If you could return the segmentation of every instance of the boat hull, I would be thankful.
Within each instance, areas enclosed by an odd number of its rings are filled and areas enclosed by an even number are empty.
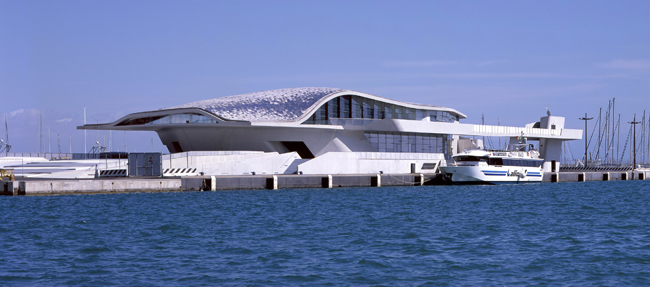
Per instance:
[[[529,183],[537,183],[542,182],[543,176],[543,172],[541,168],[522,167],[517,167],[509,166],[505,167],[487,166],[448,166],[439,168],[448,180],[455,184],[506,184]]]

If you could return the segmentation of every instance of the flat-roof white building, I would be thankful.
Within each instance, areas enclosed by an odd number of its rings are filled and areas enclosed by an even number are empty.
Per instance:
[[[564,129],[564,118],[548,116],[523,128],[462,124],[458,121],[467,117],[453,108],[403,102],[354,91],[332,88],[289,88],[211,99],[158,110],[130,114],[112,123],[83,125],[78,129],[107,130],[132,130],[155,131],[172,154],[185,153],[185,157],[174,155],[170,156],[166,168],[173,168],[180,165],[196,168],[206,174],[281,173],[333,174],[344,173],[388,173],[431,172],[452,155],[472,144],[469,139],[463,140],[460,136],[491,136],[514,137],[524,134],[529,140],[539,140],[542,157],[560,163],[561,141],[580,139],[583,131]],[[473,146],[483,146],[480,141]]]

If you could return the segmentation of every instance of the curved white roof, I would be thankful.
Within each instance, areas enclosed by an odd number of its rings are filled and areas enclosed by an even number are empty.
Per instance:
[[[465,118],[465,115],[453,109],[435,106],[402,102],[367,94],[337,88],[317,87],[305,87],[301,88],[290,88],[264,91],[199,101],[164,109],[163,110],[186,108],[193,108],[202,109],[222,118],[229,120],[257,122],[290,122],[303,119],[325,102],[337,96],[346,94],[362,96],[389,103],[415,108],[426,109],[447,110]]]
[[[303,88],[292,88],[264,91],[232,96],[222,97],[194,102],[170,108],[168,109],[187,108],[196,108],[203,109],[225,119],[247,121],[292,121],[300,117],[313,105],[318,101],[328,95],[339,92],[344,91],[343,89],[318,87],[307,87]]]

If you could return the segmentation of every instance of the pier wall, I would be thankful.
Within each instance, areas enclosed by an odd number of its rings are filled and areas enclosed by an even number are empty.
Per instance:
[[[262,189],[301,188],[367,187],[394,186],[410,186],[427,184],[433,177],[421,174],[402,174],[396,175],[373,174],[369,175],[280,175],[220,176],[171,178],[137,178],[103,179],[65,180],[50,179],[4,182],[0,185],[0,195],[31,195],[113,193],[127,192],[175,191],[238,190]]]
[[[627,180],[646,180],[650,174],[650,171],[630,171],[626,172],[618,171],[613,172],[565,172],[545,173],[544,175],[543,182],[573,182],[596,181],[604,181]]]
[[[103,193],[169,191],[245,190],[256,189],[311,188],[366,187],[434,185],[443,184],[440,175],[420,174],[369,174],[347,175],[259,175],[237,176],[215,176],[164,178],[136,178],[65,180],[50,179],[0,182],[0,195],[29,195]],[[622,172],[561,172],[544,174],[543,182],[573,182],[596,181],[636,180],[647,180],[650,175],[650,171]]]
[[[431,181],[434,177],[421,174],[402,174],[396,175],[378,174],[364,175],[297,175],[227,176],[197,177],[193,177],[183,178],[183,190],[191,191],[206,190],[226,190],[249,189],[269,189],[292,188],[324,188],[347,187],[369,187],[392,186],[405,186],[424,185]]]
[[[147,191],[182,191],[181,178],[171,179],[163,179],[157,178],[155,179],[132,179],[110,180],[101,179],[83,180],[39,180],[17,181],[11,182],[11,186],[4,186],[2,190],[13,195],[30,195],[53,194],[90,193],[138,192]]]

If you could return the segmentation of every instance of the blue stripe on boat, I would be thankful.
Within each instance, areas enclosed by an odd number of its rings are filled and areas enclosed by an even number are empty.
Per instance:
[[[507,175],[507,171],[497,171],[483,170],[484,175],[489,176],[505,176]]]

